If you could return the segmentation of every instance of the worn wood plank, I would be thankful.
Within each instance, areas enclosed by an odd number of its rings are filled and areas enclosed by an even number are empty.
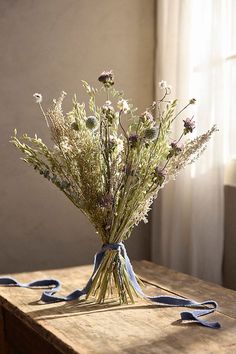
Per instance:
[[[0,308],[0,354],[4,354],[6,353],[5,344],[5,335],[4,326],[3,309],[1,305]]]
[[[18,318],[48,342],[63,353],[97,354],[130,353],[134,354],[151,353],[229,353],[236,352],[236,320],[224,313],[217,313],[211,316],[211,319],[220,321],[223,329],[215,330],[202,327],[195,324],[181,324],[179,320],[180,308],[173,308],[153,305],[143,300],[139,300],[135,305],[127,305],[119,306],[116,301],[111,300],[102,305],[75,301],[66,303],[46,304],[41,304],[36,301],[40,296],[41,290],[3,287],[0,290],[0,302],[4,308],[11,312]],[[92,270],[91,265],[72,268],[20,274],[14,276],[21,281],[28,281],[40,278],[53,277],[59,278],[63,284],[62,294],[65,294],[85,284]],[[167,279],[158,279],[156,274],[158,270],[164,275],[164,270],[153,265],[153,275],[150,263],[135,263],[135,268],[143,278],[162,287],[171,283],[173,288],[174,281],[172,273],[166,273]],[[190,296],[197,300],[201,300],[209,297],[209,293],[204,293],[208,288],[204,282],[198,281],[197,296]],[[150,295],[163,294],[169,294],[168,290],[160,289],[149,283],[144,291]],[[183,282],[182,273],[180,276],[179,289],[175,278],[175,287],[171,290],[180,295],[187,295]],[[227,302],[228,292],[225,288],[225,302]],[[210,291],[214,290],[213,284]],[[234,295],[230,293],[230,299]],[[223,298],[224,289],[222,289]]]
[[[6,342],[11,344],[12,350],[17,353],[27,354],[33,351],[34,354],[63,354],[63,352],[55,347],[53,344],[47,341],[40,335],[36,331],[32,329],[32,327],[22,321],[18,318],[11,312],[6,309],[4,310],[5,328]]]
[[[0,304],[0,354],[13,354],[13,350],[10,349],[8,344],[6,340],[5,331],[5,326],[4,311],[3,307]]]
[[[236,291],[222,287],[222,286],[212,283],[203,281],[195,277],[169,269],[147,261],[143,261],[139,262],[134,262],[134,266],[137,273],[140,274],[143,279],[166,290],[185,297],[192,298],[197,301],[203,301],[208,299],[212,299],[218,302],[219,306],[219,311],[227,315],[236,319]]]

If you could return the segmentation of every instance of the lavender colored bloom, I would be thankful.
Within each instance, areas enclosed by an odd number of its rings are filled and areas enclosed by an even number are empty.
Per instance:
[[[195,128],[195,120],[194,122],[193,118],[185,118],[187,119],[183,120],[184,124],[184,133],[185,135],[190,132],[191,134]]]
[[[178,142],[175,141],[171,143],[171,145],[172,149],[176,151],[178,153],[182,151],[183,149],[183,144],[182,144]]]
[[[181,144],[177,141],[173,141],[170,145],[170,150],[168,155],[167,158],[168,159],[174,156],[177,156],[183,149],[183,144]]]

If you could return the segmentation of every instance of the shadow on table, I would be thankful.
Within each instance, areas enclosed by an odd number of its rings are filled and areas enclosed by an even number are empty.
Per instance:
[[[133,305],[120,305],[116,300],[112,300],[107,302],[103,304],[98,304],[92,301],[84,300],[79,302],[75,300],[67,303],[59,304],[44,304],[40,302],[33,302],[28,305],[33,305],[38,307],[38,310],[27,312],[30,316],[37,320],[58,318],[72,316],[79,316],[94,313],[111,311],[112,312],[116,311],[133,310],[145,310],[153,308],[164,308],[170,306],[162,305],[145,304]]]

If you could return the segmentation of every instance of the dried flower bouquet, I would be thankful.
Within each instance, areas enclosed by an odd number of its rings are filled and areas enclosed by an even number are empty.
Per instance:
[[[175,141],[171,137],[172,132],[171,127],[175,119],[190,105],[195,104],[195,99],[191,99],[185,107],[177,111],[177,100],[168,100],[171,90],[165,81],[158,83],[163,92],[163,97],[140,114],[124,96],[122,92],[117,91],[114,87],[114,76],[112,71],[104,71],[98,78],[101,85],[99,89],[91,87],[87,82],[82,81],[89,98],[87,111],[85,104],[78,102],[75,95],[72,110],[64,115],[62,108],[62,103],[67,93],[63,92],[58,100],[53,100],[52,107],[45,111],[42,106],[42,94],[33,94],[43,114],[50,131],[54,146],[48,148],[37,135],[33,138],[25,134],[18,140],[16,130],[11,142],[24,153],[24,161],[30,165],[43,176],[58,187],[88,218],[94,226],[103,245],[112,244],[117,245],[129,237],[133,228],[142,220],[147,223],[147,214],[153,201],[157,196],[159,191],[169,181],[175,178],[179,171],[192,162],[203,152],[209,139],[216,130],[215,126],[203,134],[192,140],[188,139],[183,144],[183,138],[191,133],[195,127],[194,117],[183,120],[183,127],[182,134]],[[130,278],[124,256],[117,247],[109,247],[93,277],[91,284],[86,296],[95,296],[97,302],[102,302],[111,294],[117,294],[121,303],[134,302],[134,298],[139,295]],[[97,106],[96,101],[97,94],[103,94],[105,103],[101,106]]]

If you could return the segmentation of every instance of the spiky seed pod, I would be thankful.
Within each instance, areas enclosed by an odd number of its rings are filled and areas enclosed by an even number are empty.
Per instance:
[[[96,118],[97,117],[91,116],[89,116],[86,120],[86,127],[91,130],[95,130],[97,128],[98,122]]]
[[[144,138],[148,140],[154,140],[156,139],[158,135],[158,131],[157,127],[151,127],[153,128],[149,128],[144,131]]]

